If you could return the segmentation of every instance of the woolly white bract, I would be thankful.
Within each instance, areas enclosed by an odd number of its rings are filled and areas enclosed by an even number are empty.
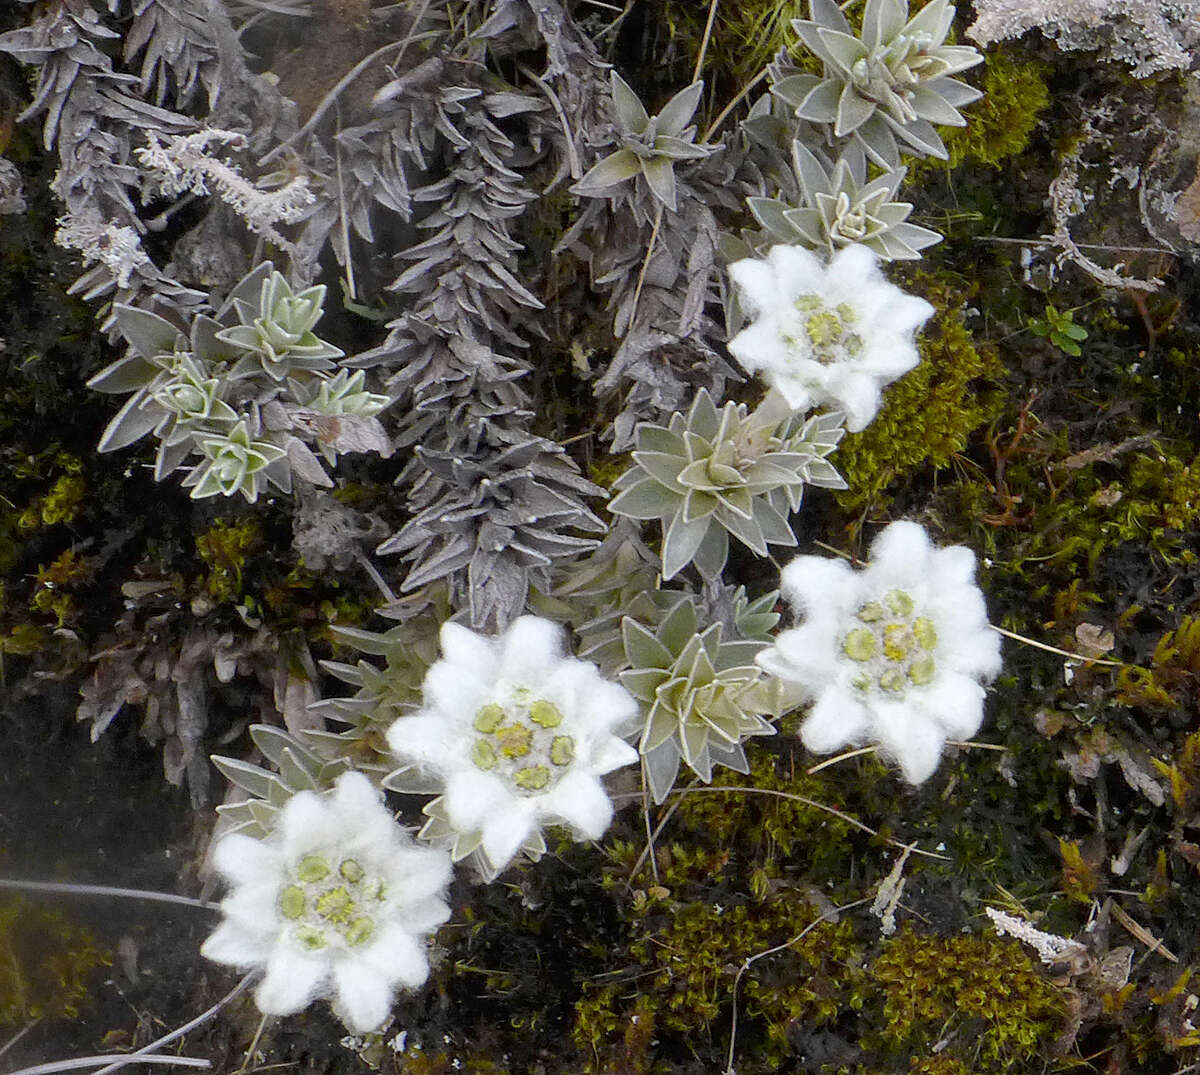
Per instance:
[[[881,401],[881,388],[919,364],[913,333],[934,311],[924,299],[907,294],[886,280],[872,251],[859,243],[837,250],[827,265],[811,252],[799,246],[775,245],[764,259],[747,258],[730,265],[729,274],[740,290],[742,303],[756,319],[728,342],[729,350],[750,373],[760,372],[796,412],[823,405],[845,412],[849,432],[862,431],[876,415]]]
[[[897,763],[909,783],[920,784],[936,770],[946,738],[967,739],[981,725],[984,687],[1001,668],[999,636],[989,628],[983,595],[974,582],[975,556],[966,546],[933,549],[922,527],[912,522],[896,522],[887,527],[872,545],[870,565],[858,572],[842,561],[806,555],[795,559],[782,571],[782,591],[805,618],[801,626],[781,633],[773,646],[757,655],[758,664],[814,701],[800,734],[808,749],[823,754],[845,747],[877,742],[884,757]]]
[[[409,768],[389,777],[389,786],[442,792],[425,810],[431,819],[419,835],[450,847],[455,862],[472,855],[484,877],[493,878],[521,851],[536,859],[545,849],[541,828],[548,824],[567,824],[578,839],[599,839],[611,821],[612,806],[599,777],[638,759],[637,751],[613,731],[631,732],[637,720],[638,704],[623,687],[603,679],[594,665],[563,654],[563,633],[553,622],[526,615],[514,621],[503,635],[492,639],[450,622],[441,628],[442,657],[429,669],[424,682],[424,708],[414,715],[398,718],[388,730],[388,741],[396,757]]]
[[[262,1013],[276,1015],[294,1014],[319,997],[332,997],[335,1012],[351,1030],[363,1033],[378,1029],[387,1019],[396,987],[417,988],[429,974],[424,937],[450,916],[442,896],[452,873],[449,857],[440,850],[419,846],[396,825],[373,785],[360,773],[344,773],[331,793],[299,792],[278,812],[273,833],[264,841],[235,833],[220,839],[213,850],[213,865],[234,887],[221,906],[225,918],[200,949],[205,957],[241,968],[263,967],[266,973],[254,996]]]

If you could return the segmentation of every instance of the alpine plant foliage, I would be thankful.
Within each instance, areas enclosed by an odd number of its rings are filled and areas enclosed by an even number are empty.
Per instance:
[[[184,603],[178,569],[156,550],[121,586],[127,601],[121,644],[98,650],[84,701],[96,738],[125,705],[147,704],[143,733],[189,763],[208,757],[232,786],[218,813],[210,864],[228,889],[202,955],[257,976],[253,997],[263,1015],[291,1016],[322,1000],[361,1043],[380,1047],[398,996],[457,973],[441,947],[486,927],[471,905],[495,881],[531,914],[542,906],[539,871],[586,874],[610,828],[646,823],[685,781],[708,784],[719,766],[748,774],[794,717],[808,751],[871,746],[912,785],[933,779],[946,744],[976,733],[1001,662],[971,553],[906,520],[882,528],[861,571],[813,552],[842,547],[848,530],[831,525],[843,438],[867,430],[920,359],[916,340],[935,307],[892,281],[943,236],[925,226],[906,160],[948,156],[938,128],[960,127],[979,91],[957,77],[984,60],[973,47],[949,44],[956,9],[945,1],[868,0],[854,25],[834,0],[813,0],[773,62],[734,100],[701,71],[665,90],[611,64],[596,43],[617,31],[549,0],[493,0],[474,6],[187,0],[23,1],[0,45],[29,79],[24,111],[55,167],[56,242],[81,264],[70,290],[92,304],[107,349],[87,386],[122,400],[96,447],[186,488],[208,589]],[[167,713],[146,701],[145,669],[184,687],[209,654],[221,687]],[[309,49],[336,20],[354,62],[327,86],[314,87]],[[278,536],[279,579],[260,587],[247,564]],[[296,53],[260,75],[262,42],[304,38]],[[0,169],[0,213],[28,195]],[[124,532],[99,557],[124,564]]]

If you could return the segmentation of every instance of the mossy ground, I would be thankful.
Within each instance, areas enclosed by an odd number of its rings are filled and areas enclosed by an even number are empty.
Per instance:
[[[725,1071],[784,1072],[938,1075],[1052,1071],[1176,1073],[1200,1060],[1193,977],[1200,906],[1200,594],[1196,518],[1200,511],[1200,332],[1195,268],[1185,259],[1166,265],[1166,289],[1146,299],[1102,289],[1069,268],[1041,289],[1027,285],[1020,244],[1037,249],[1055,150],[1069,142],[1082,109],[1129,80],[1041,44],[997,49],[977,79],[988,95],[949,143],[951,167],[919,166],[915,218],[945,232],[945,242],[897,280],[938,307],[922,343],[922,365],[888,391],[880,419],[837,453],[851,490],[812,497],[798,527],[855,554],[889,518],[921,518],[940,540],[976,548],[993,622],[1051,646],[1117,663],[1102,664],[1009,642],[978,745],[952,750],[934,779],[914,791],[868,755],[811,774],[792,727],[752,744],[748,776],[721,771],[714,787],[676,796],[648,819],[626,808],[599,847],[559,843],[540,865],[515,869],[490,888],[459,885],[430,987],[396,1008],[411,1047],[387,1061],[397,1073],[595,1072],[646,1075]],[[316,656],[332,656],[328,624],[365,622],[378,598],[366,578],[311,572],[297,561],[285,511],[195,504],[173,484],[154,485],[141,457],[93,454],[112,400],[85,392],[84,380],[111,358],[88,309],[62,291],[74,268],[50,245],[53,206],[34,200],[29,217],[0,231],[0,577],[0,651],[6,730],[0,868],[58,877],[168,888],[178,883],[177,861],[195,862],[208,820],[195,818],[136,732],[142,715],[129,705],[97,745],[71,720],[78,685],[132,592],[162,583],[146,635],[189,617],[239,633],[254,621],[303,636]],[[23,1018],[46,1017],[15,1052],[29,1061],[142,1042],[197,1013],[233,983],[194,954],[207,925],[197,919],[124,909],[116,922],[86,911],[96,950],[60,918],[43,920],[68,957],[40,1006],[0,998]],[[676,3],[637,5],[621,47],[641,86],[676,86],[688,80],[707,10]],[[757,3],[720,13],[711,54],[713,83],[727,101],[774,47],[791,8]],[[254,1062],[361,1071],[326,1008],[266,1028]],[[1076,963],[1043,967],[1029,949],[991,932],[983,908],[999,906],[1087,949]],[[599,426],[570,370],[544,373],[562,440]],[[247,1004],[190,1046],[235,1071],[258,1022]],[[342,495],[395,521],[387,470],[364,465]],[[1051,303],[1089,331],[1076,358],[1029,329]],[[904,848],[914,843],[892,936],[869,905]],[[130,935],[143,955],[140,973],[82,976],[94,952]],[[9,152],[44,190],[50,167],[31,138]],[[47,815],[71,835],[69,845],[40,855]],[[620,469],[597,451],[594,475]],[[241,712],[220,727],[236,736]],[[52,1018],[79,1003],[77,1020]]]

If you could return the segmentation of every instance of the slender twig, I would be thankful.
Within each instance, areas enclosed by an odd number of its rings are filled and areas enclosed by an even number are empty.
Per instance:
[[[572,179],[578,180],[582,177],[583,171],[567,116],[560,99],[551,86],[542,78],[529,68],[521,66],[520,71],[537,83],[549,100],[556,114],[564,133],[565,147]]]
[[[646,252],[638,277],[627,326],[633,327],[648,267],[654,252],[663,213],[663,204],[658,202],[652,229]]]
[[[1126,662],[1115,660],[1088,656],[1058,648],[1015,633],[995,625],[989,625],[992,629],[1003,636],[1033,647],[1071,659],[1095,664],[1118,667],[1126,667]]]
[[[217,905],[202,900],[170,893],[100,885],[44,882],[23,880],[0,879],[0,889],[6,889],[74,895],[92,895],[120,897],[178,904],[206,909],[217,910]]]
[[[240,1075],[247,1071],[248,1065],[252,1064],[252,1059],[260,1041],[263,1033],[268,1022],[269,1016],[264,1012],[259,1022],[254,1035],[248,1047],[236,1074],[234,1075]]]
[[[0,1057],[14,1046],[27,1034],[41,1022],[41,1017],[37,1017],[27,1024],[5,1043],[0,1049]]]
[[[259,972],[255,969],[246,974],[227,994],[204,1012],[190,1021],[142,1048],[107,1065],[91,1075],[108,1075],[130,1064],[141,1062],[146,1054],[177,1040],[211,1019],[250,985]]]
[[[823,921],[832,920],[840,913],[871,902],[874,897],[866,897],[861,899],[824,911],[799,933],[783,943],[762,951],[744,959],[736,974],[732,989],[732,1012],[729,1049],[726,1069],[722,1075],[735,1075],[733,1064],[738,1026],[738,991],[742,978],[749,970],[754,962],[788,948],[802,939],[813,929]]]
[[[823,769],[857,756],[873,753],[878,749],[876,745],[871,745],[848,751],[825,760],[813,766],[806,770],[807,775],[813,775]]]
[[[693,83],[700,79],[707,48],[709,44],[713,27],[718,4],[718,0],[710,0],[706,24],[704,31],[693,74]]]
[[[648,855],[654,880],[656,886],[661,883],[658,873],[656,857],[653,853],[653,842],[665,823],[665,818],[657,829],[652,830],[650,814],[650,796],[647,789],[647,762],[643,755],[641,766],[642,792],[642,812],[647,835],[647,843],[630,876],[630,880],[635,876]]]
[[[9,1075],[49,1075],[53,1073],[73,1070],[105,1063],[111,1059],[111,1055],[96,1055],[46,1063],[20,1069]],[[210,1061],[205,1059],[160,1054],[139,1056],[134,1063],[174,1065],[205,1069],[211,1067]]]
[[[767,74],[765,68],[752,80],[746,84],[738,94],[734,97],[711,123],[700,140],[702,144],[708,142],[727,117],[733,110],[749,93],[755,87],[766,78]]]
[[[810,807],[830,814],[859,830],[883,840],[892,846],[903,849],[909,845],[885,836],[848,814],[836,808],[801,795],[771,789],[742,786],[716,785],[718,786],[694,786],[673,789],[669,795],[680,796],[692,794],[717,793],[737,793],[756,794],[781,798],[802,803]],[[943,861],[950,861],[949,857],[917,848],[912,853]],[[640,793],[633,793],[631,797],[640,797]],[[624,798],[619,795],[613,798]]]
[[[297,131],[260,159],[259,165],[264,166],[307,136],[319,123],[341,93],[379,58],[392,50],[399,50],[394,62],[399,62],[411,41],[434,36],[432,32],[418,36],[414,33],[429,5],[430,0],[425,0],[408,35],[400,42],[392,42],[374,51],[360,61],[324,96],[308,119]]]

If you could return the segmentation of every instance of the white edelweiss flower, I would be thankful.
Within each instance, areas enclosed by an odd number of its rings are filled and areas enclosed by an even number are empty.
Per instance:
[[[424,937],[450,916],[443,896],[452,871],[449,857],[442,851],[417,845],[394,821],[375,788],[361,773],[340,775],[331,793],[304,791],[293,795],[278,813],[272,833],[263,841],[233,832],[217,841],[212,862],[233,888],[221,904],[224,920],[202,945],[201,953],[209,959],[241,968],[266,968],[254,997],[263,1014],[284,1015],[297,1013],[319,997],[333,998],[334,1011],[353,1032],[365,1033],[378,1029],[388,1018],[396,986],[414,989],[423,984],[429,972]]]
[[[845,747],[877,743],[882,756],[898,764],[904,777],[913,785],[924,781],[936,770],[946,738],[966,739],[976,732],[982,720],[984,686],[1001,670],[1000,637],[989,627],[983,595],[974,581],[975,555],[965,546],[934,549],[921,525],[896,521],[873,542],[869,566],[857,572],[843,561],[814,556],[797,557],[782,571],[782,591],[805,618],[801,626],[780,633],[773,646],[757,654],[757,663],[814,702],[799,734],[807,747],[817,753],[829,753]]]
[[[748,258],[731,264],[728,272],[740,291],[742,304],[755,319],[727,343],[730,351],[749,373],[760,372],[798,413],[822,405],[845,412],[849,432],[859,432],[873,420],[881,403],[881,388],[915,367],[920,362],[913,334],[935,311],[927,301],[908,294],[886,280],[874,252],[859,243],[837,250],[827,265],[811,252],[799,246],[774,245],[764,259]]]
[[[442,657],[429,669],[424,682],[424,707],[414,715],[398,718],[388,729],[389,746],[405,768],[389,777],[389,786],[440,790],[441,794],[424,811],[432,818],[419,835],[450,847],[455,862],[471,855],[485,878],[495,878],[521,850],[535,859],[546,849],[541,830],[548,824],[566,824],[578,839],[599,839],[611,822],[612,806],[599,777],[638,760],[637,751],[614,732],[632,732],[638,713],[637,703],[624,688],[603,678],[594,665],[563,654],[563,631],[548,620],[526,615],[514,621],[503,635],[492,639],[450,622],[441,629]]]

